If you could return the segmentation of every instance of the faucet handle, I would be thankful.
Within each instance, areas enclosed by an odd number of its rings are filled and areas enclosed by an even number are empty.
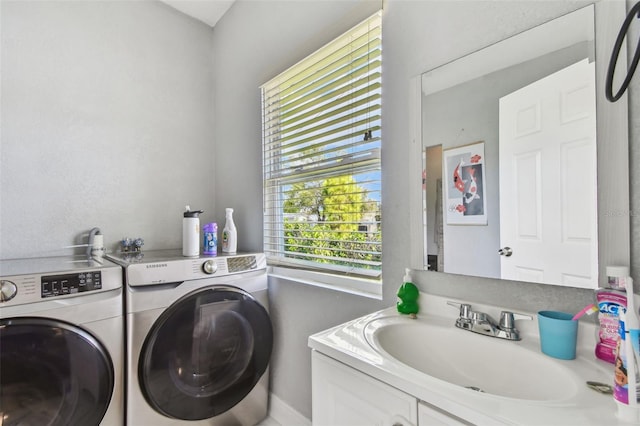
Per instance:
[[[510,330],[515,328],[515,320],[518,319],[532,320],[533,318],[529,315],[519,313],[515,313],[508,311],[502,311],[500,317],[500,321],[499,325],[501,329]]]
[[[446,301],[448,305],[453,306],[459,308],[460,316],[460,318],[466,319],[470,319],[471,310],[471,306],[470,304],[462,303],[458,303],[450,301]]]

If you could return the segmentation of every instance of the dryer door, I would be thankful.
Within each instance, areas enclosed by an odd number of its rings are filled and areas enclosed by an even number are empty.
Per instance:
[[[38,318],[22,318],[0,319],[0,423],[4,425],[99,425],[110,403],[114,382],[113,364],[102,344],[86,331],[78,327],[61,321]]]
[[[174,303],[161,315],[152,327],[142,347],[138,368],[139,381],[143,395],[154,409],[166,416],[183,420],[200,420],[214,417],[232,408],[250,392],[267,369],[273,344],[273,335],[271,322],[266,309],[247,292],[231,286],[212,286],[189,294]]]

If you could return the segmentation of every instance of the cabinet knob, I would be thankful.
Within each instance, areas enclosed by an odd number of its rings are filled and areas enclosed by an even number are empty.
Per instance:
[[[394,415],[389,420],[388,424],[391,426],[416,426],[411,422],[403,416],[401,415]]]

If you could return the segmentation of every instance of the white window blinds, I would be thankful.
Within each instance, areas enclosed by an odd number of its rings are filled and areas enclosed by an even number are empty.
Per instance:
[[[264,249],[270,263],[363,276],[379,278],[381,273],[381,165],[380,160],[381,132],[381,18],[379,12],[262,86],[263,136],[264,228]]]

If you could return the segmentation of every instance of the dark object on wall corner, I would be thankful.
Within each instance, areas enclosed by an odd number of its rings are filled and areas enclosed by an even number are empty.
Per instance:
[[[615,42],[606,77],[605,90],[606,98],[611,102],[615,102],[620,98],[627,88],[635,71],[640,59],[640,39],[638,41],[631,65],[625,78],[618,92],[614,96],[612,93],[612,89],[613,77],[615,72],[615,68],[619,53],[624,39],[635,14],[637,14],[640,20],[640,1],[633,6],[625,19]]]
[[[428,270],[431,271],[438,271],[438,256],[436,255],[427,255],[427,262],[429,266]]]

